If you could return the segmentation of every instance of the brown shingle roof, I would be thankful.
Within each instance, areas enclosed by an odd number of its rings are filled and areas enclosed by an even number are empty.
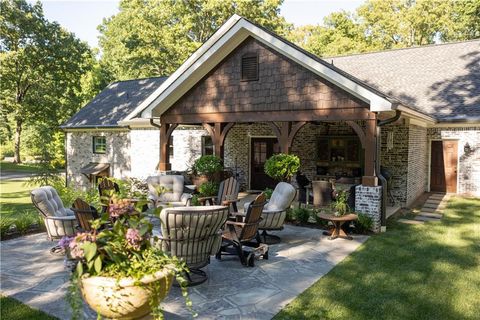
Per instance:
[[[337,57],[325,58],[327,62],[333,61],[334,65],[382,92],[397,99],[407,106],[442,121],[480,120],[480,39],[477,40],[386,51]]]

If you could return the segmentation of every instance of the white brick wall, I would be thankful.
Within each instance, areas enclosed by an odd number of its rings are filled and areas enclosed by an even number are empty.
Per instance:
[[[152,129],[133,129],[130,131],[131,147],[130,153],[131,165],[131,176],[138,178],[145,178],[156,173],[159,160],[160,133],[158,129]]]

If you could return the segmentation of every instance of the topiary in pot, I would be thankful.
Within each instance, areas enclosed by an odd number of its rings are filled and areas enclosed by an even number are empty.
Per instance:
[[[209,181],[213,180],[215,174],[223,171],[223,166],[222,161],[219,157],[212,155],[206,155],[197,159],[194,163],[192,167],[192,172],[193,170],[194,175],[205,175]]]
[[[272,178],[278,181],[290,182],[292,177],[298,170],[300,166],[300,160],[298,156],[289,154],[281,154],[283,153],[274,155],[268,159],[265,163],[264,168],[265,173]]]

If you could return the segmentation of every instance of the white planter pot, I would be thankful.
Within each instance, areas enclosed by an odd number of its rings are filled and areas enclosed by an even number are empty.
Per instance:
[[[84,299],[93,310],[105,317],[115,319],[137,319],[143,317],[151,312],[150,301],[152,294],[152,284],[160,282],[161,290],[156,302],[158,305],[165,298],[171,287],[173,279],[173,274],[167,267],[163,270],[158,272],[153,275],[146,276],[140,280],[143,285],[135,285],[136,281],[131,278],[125,278],[118,280],[114,278],[93,276],[93,277],[83,278],[80,283],[81,292]]]

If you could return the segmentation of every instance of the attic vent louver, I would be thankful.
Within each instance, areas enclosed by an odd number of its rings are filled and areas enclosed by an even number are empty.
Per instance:
[[[241,73],[241,80],[244,81],[254,81],[258,80],[258,55],[256,54],[246,54],[242,56]]]

